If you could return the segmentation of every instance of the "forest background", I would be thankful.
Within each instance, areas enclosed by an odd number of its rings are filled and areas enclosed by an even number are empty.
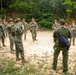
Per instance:
[[[21,19],[24,18],[25,18],[27,22],[31,22],[30,21],[32,17],[35,18],[38,23],[41,27],[51,28],[53,23],[55,19],[59,20],[59,19],[63,18],[69,23],[74,20],[76,20],[76,1],[74,0],[0,0],[0,4],[1,8],[0,13],[0,18],[6,17],[7,19],[12,18],[20,17]]]

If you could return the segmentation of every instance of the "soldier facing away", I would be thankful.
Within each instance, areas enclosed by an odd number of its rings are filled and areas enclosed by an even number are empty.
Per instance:
[[[59,32],[68,40],[69,37],[71,41],[71,33],[69,29],[65,26],[65,21],[66,20],[62,19],[58,22],[60,23],[60,27],[55,30],[53,34],[54,41],[55,43],[53,49],[54,49],[54,53],[53,64],[53,69],[56,70],[57,66],[57,61],[60,51],[62,51],[63,59],[63,72],[67,72],[68,70],[68,52],[69,48],[65,47],[60,47],[59,45],[58,36],[58,32]]]
[[[21,26],[20,18],[16,18],[18,19],[15,19],[16,24],[15,29],[14,35],[15,39],[14,38],[15,42],[16,54],[16,61],[20,60],[19,55],[20,54],[22,59],[22,63],[25,63],[24,51],[22,39],[22,36],[24,32],[24,28],[25,27]]]
[[[38,27],[37,23],[36,23],[34,18],[32,18],[32,20],[29,25],[30,25],[30,31],[32,35],[33,42],[38,40],[35,38],[37,37],[37,33]]]

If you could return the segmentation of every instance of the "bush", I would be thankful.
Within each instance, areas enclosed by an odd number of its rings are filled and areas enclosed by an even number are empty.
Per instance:
[[[40,26],[48,28],[52,28],[53,22],[53,21],[56,17],[54,14],[50,13],[46,13],[42,14],[42,16],[40,17],[40,21],[39,22]]]
[[[0,18],[2,18],[2,15],[0,15]]]
[[[41,27],[43,27],[52,28],[52,24],[54,23],[46,20],[41,20],[39,23]]]

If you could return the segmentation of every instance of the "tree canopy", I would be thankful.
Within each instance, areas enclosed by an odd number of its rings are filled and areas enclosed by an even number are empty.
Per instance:
[[[37,20],[41,25],[49,28],[50,27],[51,28],[52,23],[53,25],[53,20],[55,19],[64,18],[69,20],[70,18],[71,20],[75,19],[76,15],[75,12],[76,14],[76,1],[74,0],[9,0],[11,1],[7,0],[0,0],[0,7],[2,2],[2,8],[1,6],[2,11],[1,9],[0,12],[6,15],[7,15],[7,18],[9,16],[15,18],[15,17],[26,18],[29,22],[30,18],[32,18],[33,17],[37,19]]]

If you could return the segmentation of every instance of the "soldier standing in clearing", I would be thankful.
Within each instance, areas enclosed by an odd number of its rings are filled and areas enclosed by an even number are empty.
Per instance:
[[[6,37],[7,35],[7,28],[6,28],[8,24],[6,21],[6,17],[5,19],[4,17],[3,22],[5,34]]]
[[[53,25],[52,26],[53,31],[54,30],[59,27],[57,20],[55,20]]]
[[[33,41],[37,41],[36,36],[37,38],[37,33],[38,27],[37,23],[36,23],[34,18],[32,18],[32,20],[29,25],[30,25],[30,33],[31,31]]]
[[[15,42],[16,54],[16,61],[20,60],[19,55],[20,54],[22,59],[22,63],[25,63],[24,51],[22,39],[22,36],[24,32],[24,28],[25,27],[21,26],[20,18],[16,18],[18,19],[15,19],[16,24],[15,29],[15,40],[14,38]]]
[[[26,36],[27,30],[27,25],[28,25],[24,18],[22,20],[22,25],[24,25],[24,30],[25,28],[24,35],[24,40],[26,40]]]
[[[65,21],[66,20],[62,19],[58,22],[60,23],[60,27],[55,30],[53,36],[55,44],[54,45],[53,50],[54,48],[54,52],[53,65],[53,69],[56,70],[57,66],[57,61],[60,51],[62,51],[63,57],[63,72],[67,72],[68,70],[68,52],[69,48],[65,47],[60,47],[58,43],[59,42],[58,39],[58,32],[60,32],[66,39],[70,38],[71,41],[71,33],[69,29],[65,26]]]
[[[6,47],[5,42],[5,37],[4,26],[2,23],[2,19],[0,19],[0,37],[2,41],[2,45],[5,47]]]
[[[73,21],[72,24],[71,28],[70,26],[72,36],[73,44],[74,45],[75,45],[75,41],[76,33],[76,28],[75,21]]]
[[[12,32],[11,32],[14,25],[13,19],[11,19],[10,18],[9,23],[7,27],[8,32],[9,36],[10,44],[10,49],[11,51],[9,52],[13,53],[14,49],[13,50],[14,42],[14,37],[12,36]]]

